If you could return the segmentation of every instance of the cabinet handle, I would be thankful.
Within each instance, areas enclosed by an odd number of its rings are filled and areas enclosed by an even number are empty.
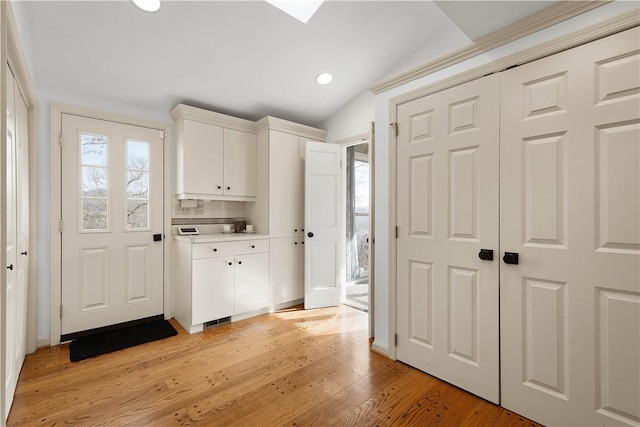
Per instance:
[[[251,245],[251,248],[254,249],[255,249],[255,245]]]
[[[217,248],[213,248],[213,252],[217,252]]]
[[[238,261],[238,264],[242,264],[242,261]]]
[[[297,243],[299,242],[294,242],[295,245],[299,244]]]
[[[222,186],[218,185],[217,188],[218,189],[222,189]]]
[[[228,186],[228,187],[225,188],[228,190],[232,189]]]
[[[306,242],[302,241],[301,244],[304,245],[305,243]]]
[[[232,262],[228,262],[228,265],[231,266],[234,264]]]
[[[294,229],[294,232],[298,232],[298,229]]]
[[[10,264],[7,268],[7,269],[11,270],[15,269],[14,268],[13,264]]]
[[[25,256],[29,253],[26,251],[22,252],[21,251],[21,255],[25,255]]]

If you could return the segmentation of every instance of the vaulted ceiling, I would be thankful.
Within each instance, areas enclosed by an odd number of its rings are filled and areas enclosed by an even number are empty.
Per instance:
[[[116,102],[154,111],[168,112],[179,101],[254,120],[267,114],[316,126],[373,83],[404,66],[428,60],[431,54],[441,54],[443,34],[453,44],[460,46],[538,11],[556,2],[528,1],[443,1],[326,1],[306,25],[263,1],[249,1],[164,1],[160,10],[154,13],[142,12],[131,1],[18,1],[13,4],[37,91],[44,90],[51,95],[72,94],[91,100],[95,109],[103,102]],[[324,71],[333,72],[334,82],[322,87],[315,82],[316,75]]]

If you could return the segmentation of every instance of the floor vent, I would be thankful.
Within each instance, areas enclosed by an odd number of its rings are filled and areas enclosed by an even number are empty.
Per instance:
[[[231,316],[227,316],[229,317],[226,317],[210,321],[203,324],[203,328],[204,330],[208,329],[225,324],[230,323],[231,321]]]

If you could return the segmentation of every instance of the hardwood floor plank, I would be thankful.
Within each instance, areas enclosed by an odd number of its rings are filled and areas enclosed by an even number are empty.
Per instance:
[[[190,335],[172,320],[179,332],[177,336],[79,362],[70,362],[68,345],[42,349],[26,358],[7,425],[11,426],[64,425],[163,426],[186,425],[285,425],[294,426],[359,425],[453,425],[480,426],[536,425],[527,420],[401,363],[392,361],[368,349],[367,314],[345,306],[307,311],[297,308],[248,319]]]

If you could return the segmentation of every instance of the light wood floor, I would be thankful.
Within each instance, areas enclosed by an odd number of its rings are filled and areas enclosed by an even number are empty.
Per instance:
[[[345,306],[337,308],[314,310],[287,310],[223,326],[190,336],[176,323],[178,336],[75,363],[70,362],[68,345],[42,349],[28,356],[22,371],[7,425],[71,425],[164,426],[195,424],[206,425],[270,426],[275,425],[304,426],[318,425],[507,426],[536,425],[530,421],[398,362],[392,361],[369,350],[366,313]]]

